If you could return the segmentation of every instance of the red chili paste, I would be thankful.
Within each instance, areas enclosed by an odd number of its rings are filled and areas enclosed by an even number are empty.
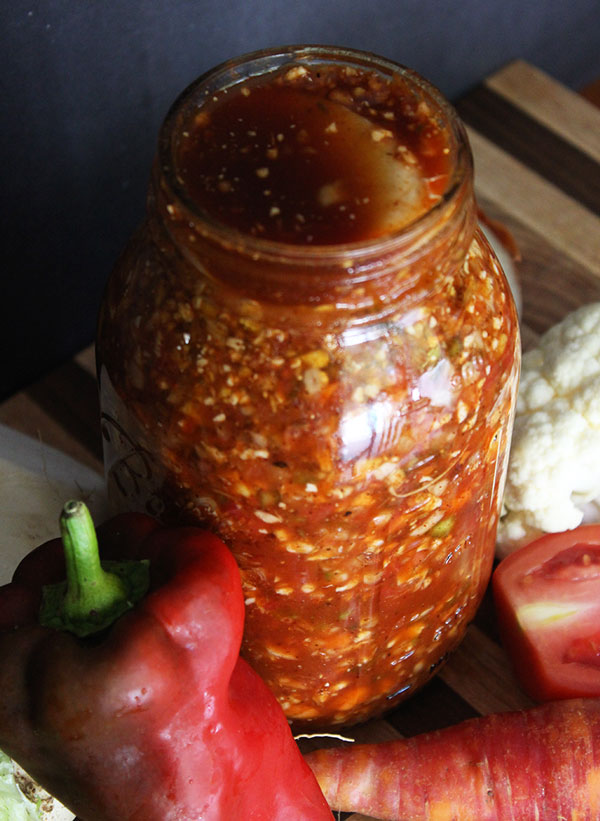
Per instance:
[[[517,319],[506,282],[492,253],[478,233],[473,239],[474,207],[468,182],[455,196],[449,193],[459,156],[456,136],[433,99],[403,78],[386,78],[374,70],[300,64],[271,75],[250,79],[199,99],[169,139],[173,148],[156,175],[147,223],[131,244],[111,278],[101,318],[98,345],[109,490],[117,507],[142,506],[170,520],[202,522],[217,530],[232,548],[241,570],[247,610],[243,652],[275,692],[289,718],[299,723],[349,723],[381,711],[423,684],[458,643],[481,598],[489,576],[507,458],[519,360]],[[417,238],[409,254],[371,241],[404,228]],[[361,254],[334,244],[371,240],[368,268],[361,268]],[[253,244],[254,240],[277,240],[279,251]],[[305,263],[298,246],[308,249]]]
[[[434,117],[428,103],[396,84],[389,84],[375,74],[337,66],[314,69],[298,66],[272,78],[257,78],[208,100],[182,137],[177,159],[177,172],[191,202],[233,228],[263,238],[292,243],[332,244],[367,240],[401,228],[428,210],[445,191],[448,180],[448,135]]]

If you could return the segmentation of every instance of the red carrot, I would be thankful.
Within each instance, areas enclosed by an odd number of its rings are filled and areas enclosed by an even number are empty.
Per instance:
[[[526,711],[491,715],[467,721],[453,727],[403,740],[319,750],[306,754],[305,758],[313,770],[332,809],[366,814],[387,821],[560,821],[598,821],[600,817],[600,699],[579,699],[549,703]]]

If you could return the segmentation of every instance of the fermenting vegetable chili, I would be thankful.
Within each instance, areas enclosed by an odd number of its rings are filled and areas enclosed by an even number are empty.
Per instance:
[[[415,219],[441,198],[448,180],[450,148],[445,130],[434,118],[425,100],[414,101],[373,74],[323,65],[316,71],[297,65],[273,78],[257,78],[203,105],[177,145],[176,170],[190,200],[231,227],[259,237],[290,243],[335,244],[365,240],[392,231]]]
[[[495,257],[476,228],[470,155],[461,124],[435,89],[408,70],[359,52],[314,47],[261,53],[224,66],[200,79],[177,100],[163,126],[145,223],[132,240],[109,281],[99,325],[98,353],[108,485],[115,508],[141,507],[169,521],[203,521],[230,545],[241,569],[246,603],[245,655],[275,693],[288,717],[299,724],[351,723],[385,710],[426,682],[460,640],[488,582],[507,458],[519,362],[518,324],[510,292]]]

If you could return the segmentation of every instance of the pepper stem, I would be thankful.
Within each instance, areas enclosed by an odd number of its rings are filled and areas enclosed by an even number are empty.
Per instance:
[[[71,500],[64,505],[60,518],[60,527],[66,566],[66,582],[44,587],[40,623],[45,626],[70,631],[81,637],[105,629],[144,595],[148,588],[149,576],[148,563],[143,561],[109,562],[101,564],[95,528],[88,507],[81,501]]]
[[[83,502],[72,500],[65,504],[60,517],[60,527],[65,556],[67,576],[67,590],[63,600],[63,614],[66,619],[74,623],[87,621],[91,619],[102,621],[104,614],[112,613],[127,601],[127,588],[121,579],[113,573],[106,572],[101,566],[95,529],[89,510]]]

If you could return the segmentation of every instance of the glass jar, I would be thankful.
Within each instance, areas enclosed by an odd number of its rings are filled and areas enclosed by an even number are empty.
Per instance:
[[[383,712],[424,684],[458,644],[483,595],[490,574],[506,467],[519,367],[518,323],[510,292],[498,262],[476,225],[471,156],[462,125],[439,93],[415,73],[372,55],[335,48],[301,47],[262,52],[226,64],[199,79],[175,102],[162,127],[145,222],[128,246],[109,280],[100,318],[97,345],[107,483],[114,510],[144,509],[169,522],[199,522],[220,534],[238,560],[245,594],[246,624],[243,653],[275,693],[289,719],[299,725],[349,724]],[[310,163],[331,151],[318,168]]]

